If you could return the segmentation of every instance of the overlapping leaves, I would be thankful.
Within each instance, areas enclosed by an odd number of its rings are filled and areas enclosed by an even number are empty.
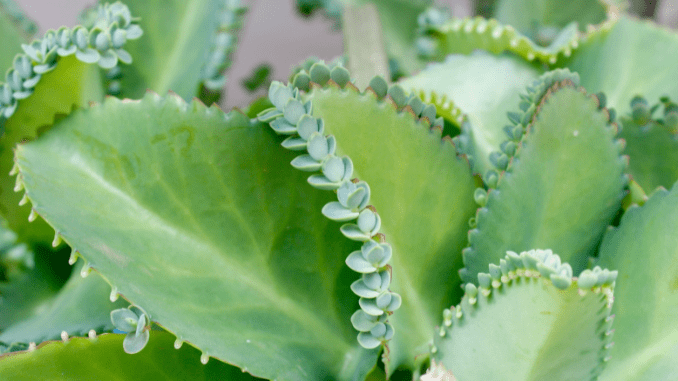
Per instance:
[[[327,221],[319,212],[331,195],[307,188],[304,176],[288,164],[293,156],[279,148],[273,133],[236,112],[225,116],[220,110],[195,103],[188,105],[176,97],[164,99],[148,94],[142,101],[125,103],[112,99],[95,108],[70,115],[39,140],[17,148],[18,175],[35,209],[121,294],[147,312],[151,319],[202,350],[205,359],[211,356],[244,368],[257,376],[289,380],[333,378],[342,380],[364,377],[375,364],[377,352],[360,349],[349,319],[358,304],[350,289],[355,276],[344,264],[344,255],[357,247],[339,234],[339,225]]]

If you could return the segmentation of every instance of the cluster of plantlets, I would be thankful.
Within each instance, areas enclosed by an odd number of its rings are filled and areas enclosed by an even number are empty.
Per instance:
[[[392,74],[357,85],[344,64],[361,69],[349,56],[327,63],[312,58],[293,70],[289,83],[272,82],[267,96],[228,114],[210,103],[217,100],[244,11],[234,0],[163,1],[163,12],[147,1],[129,0],[86,10],[81,27],[58,29],[29,44],[26,19],[0,1],[0,28],[14,30],[6,51],[16,55],[1,90],[0,170],[10,174],[0,180],[0,349],[0,374],[8,379],[57,378],[292,380],[670,380],[678,371],[678,237],[678,105],[678,68],[663,62],[678,58],[678,35],[625,15],[623,2],[583,1],[572,4],[576,12],[545,12],[559,4],[555,1],[497,1],[494,18],[456,19],[428,1],[375,1]],[[339,25],[345,2],[299,0],[302,10],[326,9]]]

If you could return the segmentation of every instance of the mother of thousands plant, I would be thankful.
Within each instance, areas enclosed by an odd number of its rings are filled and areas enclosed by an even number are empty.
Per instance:
[[[350,52],[329,64],[312,58],[293,70],[288,83],[273,82],[266,97],[227,113],[210,103],[218,100],[244,13],[237,0],[126,0],[85,10],[80,26],[49,31],[31,42],[35,27],[10,0],[0,0],[0,64],[9,67],[0,89],[0,213],[0,377],[4,380],[166,379],[291,380],[678,380],[678,185],[678,66],[678,34],[624,14],[624,1],[498,0],[492,18],[456,19],[427,0],[365,0],[383,45],[361,47],[386,52],[391,74],[360,83],[371,68]],[[319,7],[347,29],[354,1],[297,1],[306,13]]]

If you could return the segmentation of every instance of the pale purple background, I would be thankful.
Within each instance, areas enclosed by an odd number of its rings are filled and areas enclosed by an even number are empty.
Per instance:
[[[342,34],[332,28],[333,22],[318,14],[309,19],[302,18],[296,13],[294,0],[240,0],[248,9],[244,26],[239,35],[239,43],[235,54],[233,66],[227,73],[229,80],[227,85],[225,107],[230,108],[236,106],[241,107],[247,105],[252,98],[240,85],[240,81],[251,73],[252,68],[262,63],[270,63],[273,67],[273,78],[279,80],[287,80],[290,68],[301,62],[309,56],[315,56],[329,61],[343,52]],[[38,23],[41,34],[48,29],[55,29],[63,25],[72,26],[77,24],[77,16],[82,9],[88,5],[96,3],[96,0],[16,0],[26,13]],[[437,4],[449,7],[456,16],[464,17],[470,14],[470,2],[465,0],[436,0]]]

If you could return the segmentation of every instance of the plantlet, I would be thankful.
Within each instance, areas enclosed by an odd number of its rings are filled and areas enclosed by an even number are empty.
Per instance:
[[[82,14],[83,26],[52,31],[29,45],[34,27],[4,1],[0,2],[0,28],[10,31],[0,48],[16,56],[0,89],[0,168],[5,174],[0,180],[0,350],[0,374],[7,379],[115,379],[428,380],[664,380],[678,374],[678,217],[678,105],[678,68],[663,61],[678,58],[678,34],[625,15],[623,2],[576,1],[570,14],[554,1],[497,1],[494,18],[456,19],[426,1],[371,1],[380,19],[392,75],[357,84],[348,68],[369,70],[350,54],[329,63],[311,58],[293,70],[288,82],[272,81],[267,96],[228,114],[212,103],[218,99],[244,11],[235,1],[209,0],[154,2],[132,0],[100,5]],[[305,13],[321,7],[338,22],[351,3],[298,1]]]

